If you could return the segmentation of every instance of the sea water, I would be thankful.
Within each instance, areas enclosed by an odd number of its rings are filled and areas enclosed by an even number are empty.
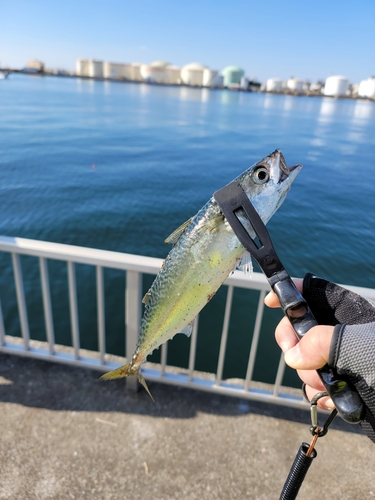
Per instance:
[[[70,78],[13,75],[0,82],[0,234],[165,258],[169,248],[162,242],[172,231],[197,212],[213,193],[251,165],[278,148],[282,150],[289,166],[300,162],[304,165],[284,204],[267,225],[279,256],[291,275],[302,277],[307,270],[336,282],[375,288],[375,103],[361,100],[302,97],[129,83],[107,82]],[[107,310],[107,345],[110,352],[122,353],[124,348],[123,299],[124,279],[122,273],[106,271]],[[225,366],[226,376],[239,376],[237,359],[250,344],[253,313],[249,313],[249,325],[236,325],[236,314],[256,304],[257,297],[236,290],[233,325],[228,346],[234,361]],[[70,330],[68,298],[66,292],[66,268],[56,262],[49,262],[50,273],[62,286],[51,291],[57,341],[65,342]],[[44,338],[41,293],[35,287],[39,271],[30,258],[24,258],[26,293],[32,338]],[[13,279],[9,256],[1,256],[0,290],[7,333],[19,335]],[[96,348],[95,295],[90,300],[78,283],[78,296],[82,345],[89,348]],[[219,330],[225,295],[224,289],[216,297],[201,320],[202,328],[209,332],[199,342],[215,346],[211,364],[216,364],[218,344],[213,332]],[[186,363],[188,350],[182,335],[174,339],[175,357]],[[77,266],[78,275],[95,288],[95,276],[84,266]],[[198,368],[211,361],[207,354],[197,360]],[[264,327],[271,331],[279,316],[271,324]],[[153,281],[146,277],[145,288]]]

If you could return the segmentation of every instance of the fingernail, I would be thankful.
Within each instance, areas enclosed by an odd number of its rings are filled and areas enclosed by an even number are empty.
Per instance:
[[[299,344],[296,344],[295,346],[285,352],[285,356],[284,357],[285,361],[289,366],[294,367],[298,362],[301,355]]]
[[[289,349],[290,348],[288,343],[284,341],[281,341],[279,345],[283,353],[286,353]]]

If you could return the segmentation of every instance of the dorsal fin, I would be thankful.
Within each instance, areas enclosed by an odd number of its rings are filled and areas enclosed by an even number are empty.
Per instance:
[[[164,242],[167,244],[171,244],[175,245],[176,244],[192,221],[193,217],[192,217],[184,223],[174,231],[172,232],[168,238],[166,238]]]

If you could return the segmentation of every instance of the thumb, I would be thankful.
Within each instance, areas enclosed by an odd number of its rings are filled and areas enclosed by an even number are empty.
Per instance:
[[[326,326],[320,325],[314,327],[305,334],[298,344],[297,344],[285,353],[285,362],[291,367],[295,369],[306,370],[315,370],[321,368],[328,362],[331,342],[334,328],[333,326]]]

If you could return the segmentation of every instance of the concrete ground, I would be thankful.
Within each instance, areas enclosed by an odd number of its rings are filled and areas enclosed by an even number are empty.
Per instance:
[[[155,405],[143,390],[137,394],[127,394],[123,380],[102,383],[97,372],[13,356],[0,355],[0,499],[68,499],[135,500],[278,499],[295,454],[302,441],[310,441],[308,412],[168,386],[149,383]],[[375,445],[360,433],[357,426],[350,426],[337,419],[326,437],[319,439],[317,445],[318,457],[314,460],[297,499],[375,499]]]

